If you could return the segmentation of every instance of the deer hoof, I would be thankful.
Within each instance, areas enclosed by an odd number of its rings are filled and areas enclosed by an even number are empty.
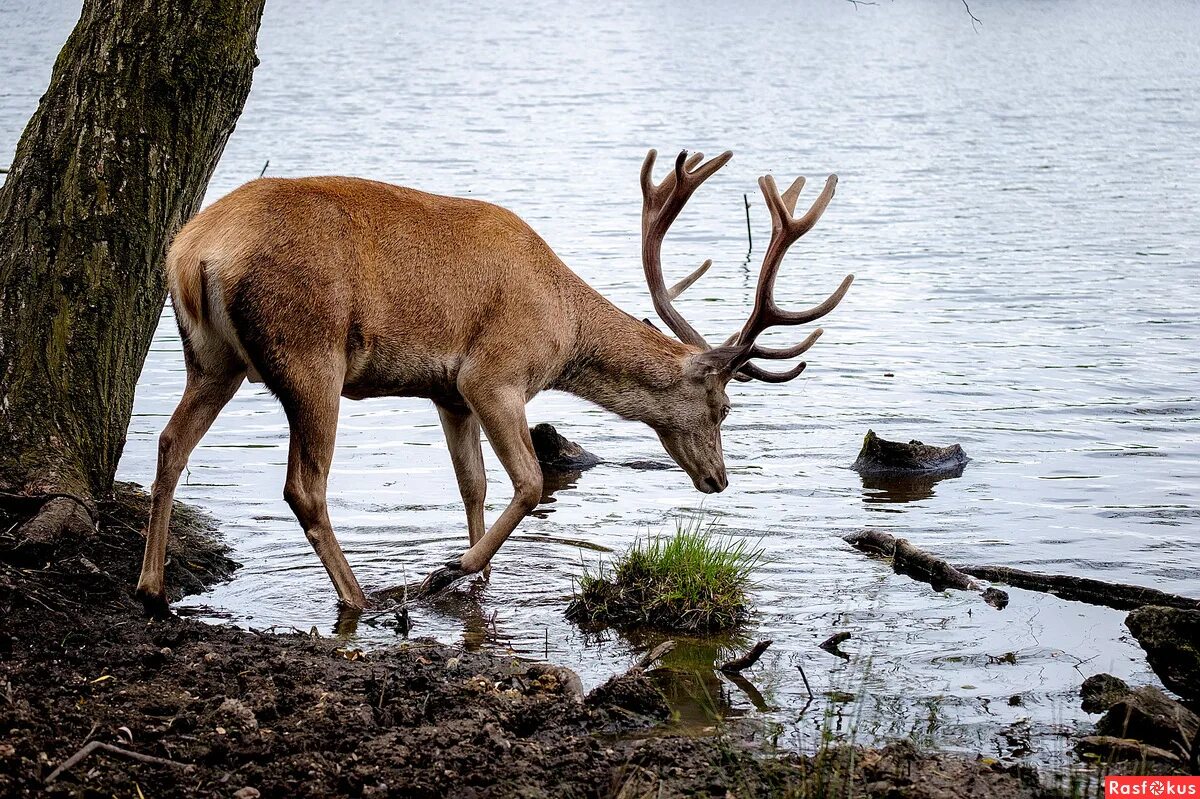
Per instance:
[[[421,584],[420,591],[421,595],[432,595],[440,592],[469,574],[463,569],[460,560],[456,559],[429,574]]]
[[[146,616],[155,619],[163,619],[170,618],[171,614],[169,606],[164,592],[152,593],[139,588],[136,592],[135,596],[141,602]]]

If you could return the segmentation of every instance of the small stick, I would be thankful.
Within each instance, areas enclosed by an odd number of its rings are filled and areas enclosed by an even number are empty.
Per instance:
[[[815,698],[801,663],[797,663],[797,667],[800,673],[810,700],[810,701]]]
[[[46,778],[45,783],[49,784],[53,782],[65,771],[70,769],[97,751],[101,751],[121,757],[149,764],[182,768],[187,766],[188,764],[131,751],[99,741],[94,740],[84,746],[56,769]]]
[[[748,256],[752,251],[753,246],[752,237],[752,232],[750,218],[750,205],[747,194],[743,193],[743,197],[745,205],[746,222],[748,241]]]
[[[645,669],[674,649],[676,645],[674,640],[666,640],[655,647],[647,653],[635,664],[634,668]]]
[[[739,673],[750,666],[754,665],[773,642],[772,640],[765,640],[757,642],[752,649],[745,655],[726,662],[718,667],[720,671],[730,673]]]
[[[263,177],[269,165],[269,159],[267,159],[260,173],[259,178]]]

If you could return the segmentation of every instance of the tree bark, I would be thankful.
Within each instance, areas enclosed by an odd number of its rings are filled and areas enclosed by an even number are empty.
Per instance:
[[[61,491],[94,497],[110,490],[130,419],[135,386],[166,296],[163,258],[172,235],[198,210],[208,182],[244,104],[256,63],[255,46],[264,0],[85,0],[81,17],[57,59],[48,88],[20,140],[0,200],[0,487],[27,493]]]

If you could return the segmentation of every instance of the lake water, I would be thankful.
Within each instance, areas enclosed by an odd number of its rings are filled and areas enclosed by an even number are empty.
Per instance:
[[[665,245],[669,277],[712,257],[715,267],[679,304],[710,340],[738,328],[748,312],[768,224],[755,177],[840,174],[839,194],[816,229],[794,248],[778,283],[781,304],[803,306],[824,297],[848,271],[859,279],[830,318],[803,377],[787,385],[736,384],[725,439],[731,488],[703,499],[679,470],[643,472],[602,464],[552,496],[499,552],[490,583],[413,614],[415,634],[551,660],[578,670],[588,686],[629,665],[639,642],[586,637],[562,618],[575,578],[604,555],[554,539],[580,539],[618,551],[644,533],[670,530],[678,513],[710,513],[727,532],[760,540],[767,553],[748,636],[776,641],[752,679],[763,700],[713,676],[699,682],[684,716],[764,714],[784,743],[811,744],[825,723],[867,740],[903,736],[967,751],[1051,761],[1071,746],[1060,734],[1091,722],[1077,707],[1081,679],[1104,670],[1138,682],[1156,682],[1123,624],[1124,614],[1017,590],[1003,612],[961,592],[937,593],[850,549],[842,534],[880,527],[959,563],[985,562],[1134,583],[1200,597],[1200,213],[1200,5],[1187,2],[974,2],[977,30],[957,0],[859,5],[840,2],[675,5],[567,2],[492,5],[287,2],[267,6],[253,91],[209,190],[211,201],[267,168],[268,175],[351,174],[493,201],[520,213],[594,287],[638,317],[653,314],[640,272],[638,170],[646,149],[735,150],[735,159],[695,196]],[[195,453],[177,496],[214,514],[244,566],[233,581],[189,602],[254,626],[289,625],[331,633],[336,619],[333,590],[281,497],[288,448],[284,414],[261,387],[245,386]],[[330,495],[333,524],[361,580],[373,588],[418,578],[465,545],[465,521],[436,415],[429,402],[402,399],[344,403]],[[0,160],[7,157],[46,83],[53,57],[77,15],[77,4],[5,2],[0,17],[8,39],[0,104]],[[868,487],[849,467],[868,428],[892,439],[962,444],[972,459],[963,476],[909,494]],[[181,350],[168,309],[145,367],[120,477],[150,484],[155,440],[184,386]],[[545,394],[530,404],[530,422],[547,421],[606,460],[666,459],[651,431],[563,394]],[[511,495],[502,471],[488,451],[490,520]],[[353,642],[366,648],[396,641],[394,631],[362,624]],[[824,721],[824,692],[868,690]],[[852,632],[843,662],[815,645],[841,630]],[[749,194],[756,246],[747,263],[743,192]],[[809,708],[800,665],[819,700]]]

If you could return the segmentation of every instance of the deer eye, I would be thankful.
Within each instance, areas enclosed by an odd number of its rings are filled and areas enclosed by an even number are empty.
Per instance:
[[[720,418],[723,422],[729,414],[730,410],[730,405],[723,405],[720,410]]]

